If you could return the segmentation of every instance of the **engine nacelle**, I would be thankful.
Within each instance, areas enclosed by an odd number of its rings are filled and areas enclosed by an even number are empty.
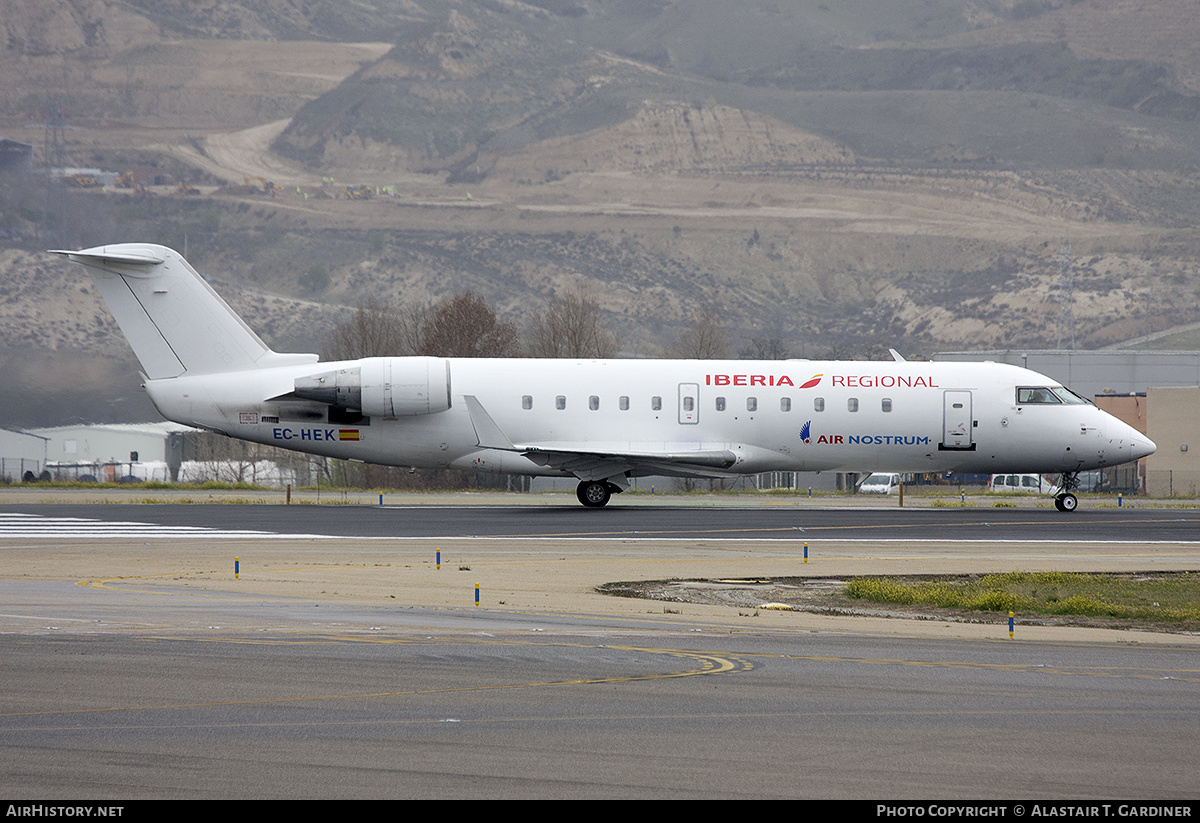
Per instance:
[[[421,357],[381,357],[356,361],[357,365],[295,380],[294,394],[300,398],[322,403],[338,409],[360,412],[364,415],[388,418],[431,414],[447,410],[451,405],[451,389],[449,363],[445,358]]]

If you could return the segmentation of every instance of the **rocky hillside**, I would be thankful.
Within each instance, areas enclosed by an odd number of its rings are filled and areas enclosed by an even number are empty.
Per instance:
[[[1200,14],[1189,2],[1034,2],[855,3],[832,12],[825,4],[795,4],[786,11],[765,2],[738,9],[715,3],[640,5],[637,13],[621,4],[593,3],[478,6],[467,2],[423,5],[422,21],[397,30],[392,51],[298,113],[275,149],[306,163],[425,170],[489,168],[489,160],[555,140],[630,125],[648,107],[684,103],[700,108],[714,104],[774,119],[833,141],[857,156],[907,162],[1020,167],[1065,159],[1052,148],[1073,136],[1073,124],[1105,119],[1115,110],[1189,123],[1200,117],[1200,94],[1186,84],[1196,75]],[[1103,131],[1068,157],[1089,167],[1120,151],[1123,163],[1158,163],[1162,158],[1138,157],[1113,130]],[[1177,149],[1173,162],[1195,162],[1195,147],[1190,141]],[[1027,111],[1014,110],[1012,93],[1022,93]],[[811,92],[842,93],[824,105]]]
[[[702,308],[720,312],[736,352],[766,336],[792,355],[854,354],[894,346],[913,353],[983,346],[1039,347],[1057,343],[1061,248],[1071,243],[1077,341],[1098,346],[1199,319],[1200,220],[1200,12],[1187,0],[859,0],[850,3],[599,0],[305,0],[225,0],[197,3],[150,0],[10,0],[0,18],[0,136],[34,142],[41,163],[45,111],[65,111],[64,164],[116,169],[155,164],[198,189],[46,191],[43,177],[0,172],[0,324],[8,347],[0,372],[9,385],[60,386],[43,403],[0,411],[25,424],[53,415],[121,420],[138,393],[127,350],[81,275],[39,249],[137,239],[182,248],[258,331],[277,348],[317,349],[328,326],[366,298],[423,303],[469,287],[519,325],[555,294],[580,287],[597,296],[627,356],[660,353]],[[63,399],[82,393],[96,402],[62,413]],[[314,265],[328,273],[327,286],[300,277]]]

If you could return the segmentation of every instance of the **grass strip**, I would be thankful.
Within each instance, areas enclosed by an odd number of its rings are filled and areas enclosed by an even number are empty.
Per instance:
[[[1000,612],[1012,611],[1024,615],[1073,615],[1175,623],[1200,622],[1200,574],[1120,575],[1055,572],[1011,572],[956,578],[904,579],[873,577],[855,578],[846,585],[845,594],[850,598],[877,603]]]

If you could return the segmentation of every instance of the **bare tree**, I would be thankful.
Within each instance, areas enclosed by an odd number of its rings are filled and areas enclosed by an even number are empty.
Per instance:
[[[420,345],[420,332],[426,313],[422,308],[398,307],[371,299],[365,304],[359,306],[352,318],[335,326],[327,338],[321,356],[326,360],[346,360],[378,356],[404,356],[416,353]]]
[[[884,361],[892,359],[890,349],[877,342],[862,344],[854,359]]]
[[[726,359],[728,355],[728,339],[717,312],[711,308],[698,313],[692,326],[684,330],[680,335],[678,341],[667,349],[667,355],[674,358],[687,359]]]
[[[519,336],[515,325],[498,321],[494,311],[478,295],[468,292],[448,297],[431,309],[382,303],[373,299],[360,306],[351,318],[335,327],[326,339],[321,355],[327,360],[348,360],[366,357],[424,355],[455,357],[517,357],[519,350]]]
[[[534,357],[563,358],[612,358],[617,354],[618,342],[616,336],[603,325],[599,304],[585,295],[580,288],[570,293],[554,297],[543,311],[535,312],[529,335],[530,355]]]
[[[514,324],[498,321],[494,311],[482,298],[471,292],[465,292],[444,300],[432,309],[422,324],[418,354],[448,357],[513,357],[519,355],[519,334]]]
[[[792,356],[788,349],[779,338],[751,337],[748,339],[750,344],[739,352],[739,356],[743,359],[758,360],[783,360],[788,359]]]

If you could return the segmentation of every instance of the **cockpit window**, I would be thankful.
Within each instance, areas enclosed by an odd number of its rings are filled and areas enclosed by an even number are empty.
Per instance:
[[[1063,386],[1056,386],[1052,387],[1017,387],[1017,404],[1022,405],[1045,404],[1087,404],[1088,401]]]
[[[1048,387],[1017,387],[1017,403],[1022,405],[1035,404],[1061,404],[1062,402]]]
[[[1066,387],[1060,386],[1055,386],[1053,390],[1065,404],[1081,404],[1090,405],[1089,401]]]

